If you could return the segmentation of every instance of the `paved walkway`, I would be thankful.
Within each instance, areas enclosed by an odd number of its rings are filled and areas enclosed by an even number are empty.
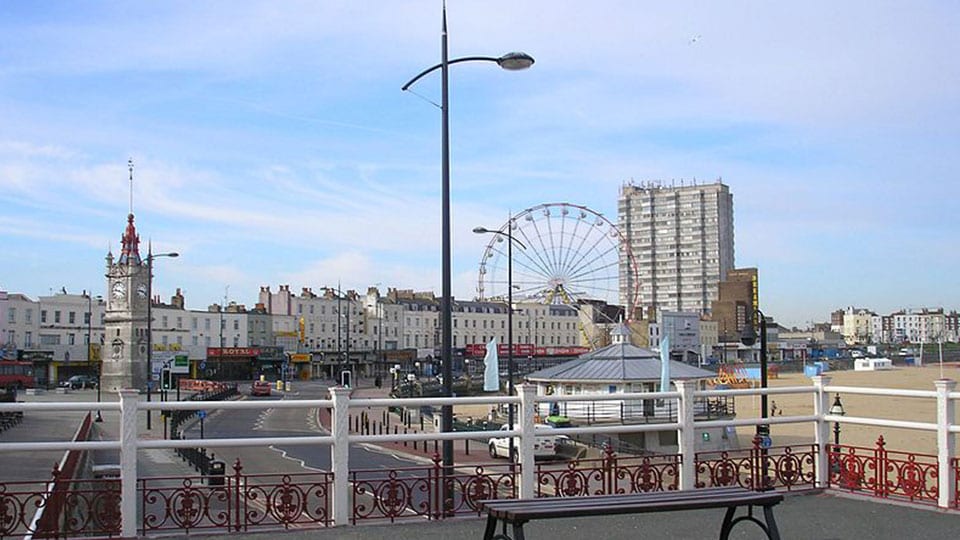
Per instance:
[[[789,496],[775,511],[779,529],[784,540],[927,539],[955,539],[960,528],[960,514],[824,494]],[[716,539],[724,510],[700,510],[683,512],[595,518],[574,518],[531,522],[524,527],[528,540],[581,540],[585,538],[601,538],[605,540]],[[291,530],[282,532],[242,534],[245,540],[442,540],[454,538],[482,539],[485,522],[481,519],[459,519],[439,522],[414,522],[374,525],[365,525],[317,530]],[[758,539],[764,537],[759,528],[750,523],[742,523],[733,528],[730,539]],[[192,534],[173,538],[199,539],[205,536]]]

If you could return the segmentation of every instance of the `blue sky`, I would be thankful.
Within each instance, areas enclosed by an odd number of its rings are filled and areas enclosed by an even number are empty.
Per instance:
[[[790,325],[826,319],[831,310],[852,304],[886,313],[904,307],[960,307],[957,282],[960,120],[960,10],[954,2],[621,2],[449,0],[450,57],[526,51],[538,60],[530,71],[506,72],[491,64],[463,64],[451,67],[451,122],[454,294],[465,299],[474,295],[478,261],[488,239],[469,232],[477,225],[498,228],[509,213],[555,200],[585,205],[615,221],[618,190],[624,181],[724,180],[734,193],[737,265],[759,267],[763,311]],[[0,288],[36,297],[59,289],[104,291],[103,259],[109,245],[117,252],[129,203],[126,159],[135,161],[134,208],[139,232],[158,252],[179,251],[181,258],[157,260],[155,291],[166,298],[181,286],[193,310],[221,301],[228,284],[230,299],[253,305],[260,285],[360,288],[375,284],[440,291],[440,110],[399,87],[439,58],[440,0],[362,2],[317,0],[256,2],[6,2],[0,20],[0,239],[4,260]],[[439,76],[419,81],[416,93],[439,102]]]

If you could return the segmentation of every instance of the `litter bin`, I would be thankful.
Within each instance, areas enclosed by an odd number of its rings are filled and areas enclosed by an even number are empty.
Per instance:
[[[224,486],[225,466],[225,461],[214,460],[210,462],[208,479],[207,482],[209,486]]]

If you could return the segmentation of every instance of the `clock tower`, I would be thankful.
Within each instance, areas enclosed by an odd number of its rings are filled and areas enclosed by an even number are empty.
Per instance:
[[[139,238],[134,223],[134,215],[130,213],[127,219],[127,225],[122,238],[122,251],[115,261],[112,252],[108,252],[106,259],[107,299],[104,323],[105,328],[101,380],[102,389],[113,392],[126,388],[145,390],[148,378],[147,353],[148,272],[148,260],[142,260],[139,254]]]

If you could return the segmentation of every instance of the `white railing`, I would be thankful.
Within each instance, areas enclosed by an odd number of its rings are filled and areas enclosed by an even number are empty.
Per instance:
[[[929,431],[937,433],[939,477],[938,507],[948,508],[957,496],[956,470],[950,460],[957,455],[955,434],[960,432],[955,416],[956,405],[960,400],[955,381],[946,379],[935,381],[935,391],[923,391],[831,386],[829,376],[813,377],[813,386],[777,388],[697,391],[695,381],[675,381],[677,392],[614,394],[590,396],[593,401],[654,400],[676,400],[677,421],[634,425],[598,425],[554,429],[555,434],[626,433],[677,430],[681,458],[680,489],[694,489],[696,480],[695,429],[702,428],[772,424],[811,423],[815,429],[817,486],[827,486],[829,476],[829,424],[836,422]],[[519,406],[517,429],[498,432],[500,436],[518,436],[520,470],[519,498],[535,497],[535,468],[534,463],[535,415],[541,402],[585,401],[585,395],[538,396],[534,385],[520,384],[517,397],[479,397],[388,399],[351,399],[349,388],[330,388],[331,400],[307,400],[142,402],[134,390],[120,391],[120,403],[0,403],[0,411],[120,411],[120,439],[112,441],[3,443],[0,452],[27,452],[47,450],[85,450],[118,449],[120,453],[122,532],[123,537],[136,537],[137,524],[136,469],[139,449],[196,448],[198,440],[171,440],[139,439],[137,416],[141,410],[225,410],[281,408],[332,409],[330,435],[285,437],[204,439],[202,445],[208,448],[241,447],[277,445],[330,445],[333,479],[333,523],[339,526],[350,522],[349,457],[351,443],[381,443],[410,441],[488,439],[491,432],[467,432],[366,435],[349,433],[350,408],[387,407],[402,404],[409,407],[481,404],[485,405],[514,404]],[[814,403],[814,415],[724,420],[694,421],[695,397],[800,394],[812,395]],[[837,392],[883,397],[894,396],[937,400],[937,419],[935,423],[829,415],[830,393]]]

